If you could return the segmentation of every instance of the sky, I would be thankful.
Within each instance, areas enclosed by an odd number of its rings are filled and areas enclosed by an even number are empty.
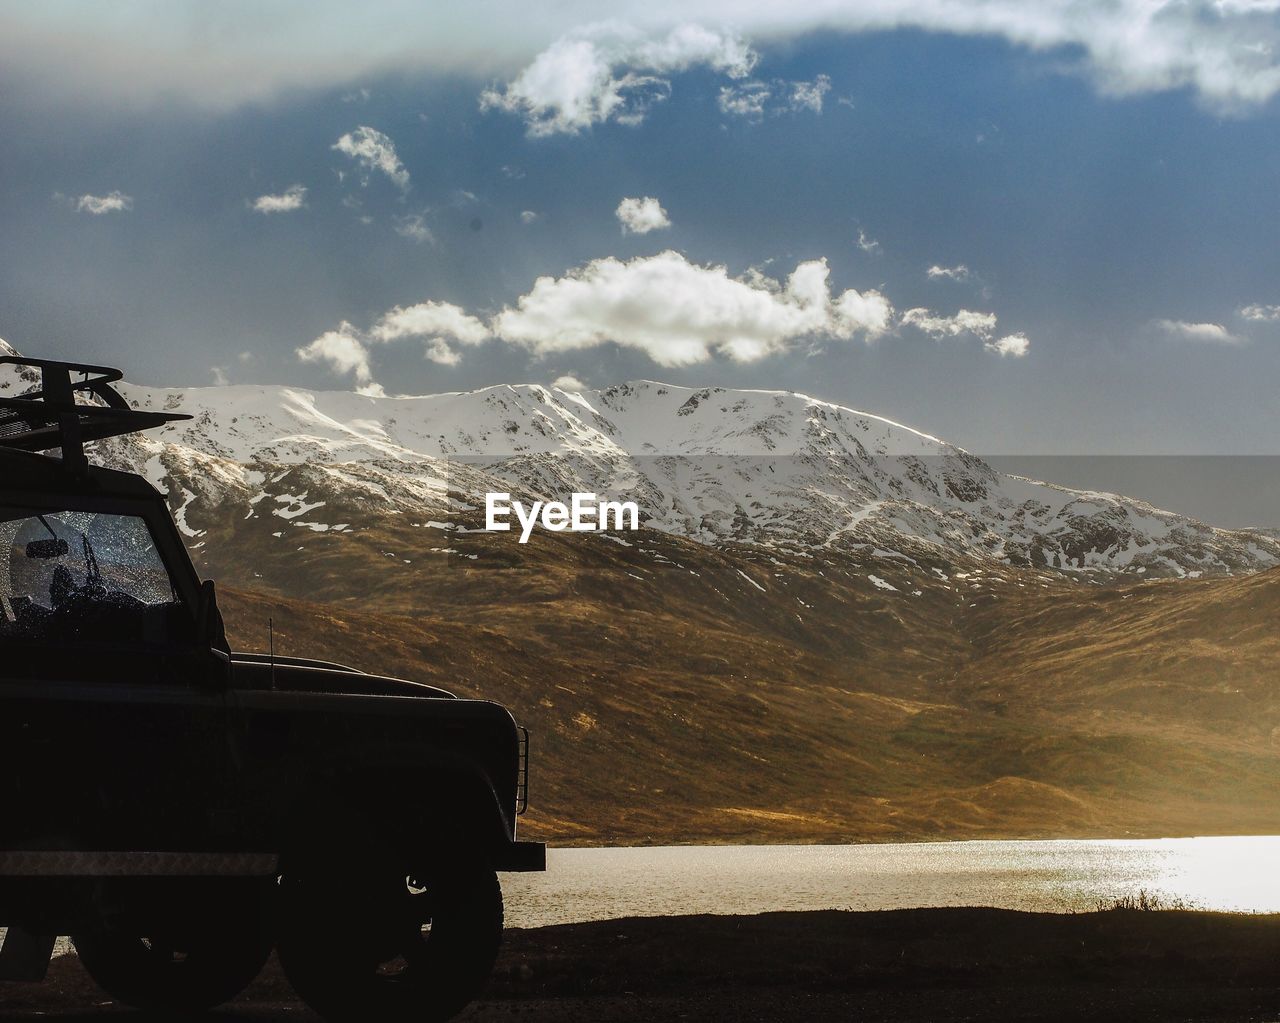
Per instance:
[[[146,384],[278,383],[396,395],[522,382],[598,387],[642,377],[680,384],[793,389],[888,417],[987,455],[1277,455],[1280,402],[1280,0],[1048,0],[1034,5],[1003,0],[615,3],[606,22],[588,2],[433,4],[58,2],[0,3],[0,335],[26,353],[116,365]]]

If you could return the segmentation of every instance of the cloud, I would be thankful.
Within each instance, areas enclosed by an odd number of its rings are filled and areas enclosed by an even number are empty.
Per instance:
[[[701,266],[672,251],[624,262],[612,257],[597,259],[558,278],[540,277],[528,293],[494,317],[490,325],[495,335],[541,355],[592,348],[609,342],[642,351],[660,365],[669,367],[702,363],[718,353],[740,362],[752,362],[783,351],[799,339],[822,336],[847,339],[859,333],[870,339],[889,329],[893,307],[880,293],[849,290],[832,299],[825,259],[800,263],[784,283],[757,273],[733,279],[724,266]]]
[[[717,101],[719,109],[724,114],[757,121],[763,118],[765,107],[772,96],[772,90],[765,82],[752,81],[734,85],[720,87]]]
[[[352,376],[360,394],[381,395],[385,393],[382,387],[374,380],[370,364],[368,350],[351,324],[345,321],[335,330],[326,332],[306,345],[295,349],[300,361],[324,363],[338,376]]]
[[[463,75],[531,63],[504,89],[495,89],[493,104],[523,114],[546,129],[576,131],[626,109],[635,79],[668,74],[681,51],[690,65],[738,67],[727,56],[751,52],[737,37],[687,27],[687,23],[732,24],[738,32],[784,44],[806,35],[879,32],[905,28],[958,35],[995,37],[1049,56],[1053,68],[1086,73],[1101,90],[1114,95],[1189,88],[1210,106],[1233,111],[1259,107],[1280,90],[1280,21],[1275,0],[868,0],[858,3],[824,0],[803,4],[745,3],[721,0],[619,0],[607,6],[613,30],[581,30],[583,22],[599,15],[601,5],[578,0],[546,5],[510,0],[490,6],[483,17],[460,15],[455,5],[390,0],[374,8],[351,5],[326,8],[324,18],[282,17],[273,5],[213,5],[195,0],[147,4],[151,17],[121,15],[112,4],[9,4],[0,38],[0,68],[34,85],[32,93],[78,103],[154,104],[182,100],[201,107],[227,109],[301,89],[350,88],[359,81],[400,71]],[[537,53],[548,39],[590,43],[592,53],[549,55],[560,43]],[[695,39],[699,33],[730,39],[734,46],[678,46],[682,33]],[[576,89],[556,68],[575,75]]]
[[[214,386],[226,386],[229,382],[225,367],[219,366],[212,366],[210,370]]]
[[[295,184],[288,187],[282,194],[266,194],[258,197],[252,201],[251,206],[254,211],[265,214],[270,214],[295,211],[305,207],[307,188],[300,184]]]
[[[859,228],[856,243],[859,249],[870,254],[879,254],[881,250],[881,246],[880,242],[868,236],[864,229]]]
[[[813,81],[787,81],[776,79],[769,82],[754,80],[720,87],[717,103],[722,113],[752,121],[761,121],[768,111],[775,114],[806,111],[821,115],[826,94],[832,88],[829,76],[820,73]]]
[[[1242,343],[1242,339],[1232,334],[1219,324],[1204,322],[1192,322],[1177,320],[1161,319],[1155,321],[1155,326],[1171,337],[1192,342],[1233,345]]]
[[[442,338],[437,337],[432,339],[427,343],[424,353],[427,359],[438,364],[449,366],[457,365],[461,360],[461,355],[455,350]]]
[[[588,389],[587,385],[572,374],[565,374],[558,377],[552,382],[551,387],[572,392],[580,392]]]
[[[486,320],[446,301],[428,301],[389,309],[363,333],[346,321],[297,351],[302,360],[325,363],[338,375],[351,375],[364,393],[382,393],[369,364],[372,348],[412,338],[423,338],[425,358],[443,365],[458,365],[465,349],[495,339],[543,357],[613,344],[641,352],[662,367],[676,367],[704,363],[718,356],[747,364],[798,349],[813,354],[820,342],[860,339],[868,343],[900,326],[910,326],[937,339],[970,334],[979,338],[987,351],[1002,356],[1023,357],[1031,345],[1023,332],[996,337],[997,315],[963,309],[949,316],[914,307],[897,318],[890,300],[878,291],[849,289],[833,293],[826,259],[801,261],[785,279],[774,279],[755,267],[735,278],[725,266],[694,263],[676,251],[624,260],[601,257],[557,276],[540,276],[527,292]],[[584,386],[576,376],[564,375],[553,386],[582,390]]]
[[[389,136],[371,127],[361,125],[355,131],[342,135],[331,148],[340,152],[357,161],[364,171],[363,184],[368,184],[369,173],[376,170],[384,174],[402,191],[407,191],[410,185],[409,173],[399,159],[393,142]]]
[[[962,309],[950,316],[939,315],[927,309],[916,307],[903,313],[900,321],[901,325],[915,328],[937,340],[968,334],[978,337],[982,342],[984,350],[1002,356],[1023,357],[1029,352],[1030,342],[1026,335],[1019,332],[996,339],[997,318],[995,314]]]
[[[941,316],[923,308],[912,308],[903,313],[901,322],[905,325],[915,327],[925,333],[936,338],[947,336],[953,337],[968,332],[983,337],[992,336],[997,324],[996,314],[979,312],[963,309],[951,316]]]
[[[594,125],[612,121],[629,126],[641,123],[652,106],[670,96],[671,84],[667,76],[702,66],[738,79],[748,74],[758,58],[739,36],[686,23],[674,26],[666,35],[649,36],[617,21],[577,29],[556,40],[505,86],[486,89],[480,99],[481,110],[499,110],[524,117],[529,136],[537,137],[561,133],[576,134]]]
[[[822,111],[825,94],[831,89],[831,81],[828,75],[820,74],[812,81],[799,81],[790,83],[790,105],[792,110],[808,110],[819,115]]]
[[[1023,332],[1007,335],[994,341],[984,340],[983,345],[986,350],[1003,356],[1022,357],[1028,353],[1030,345],[1029,339]]]
[[[368,333],[368,340],[377,343],[389,343],[408,337],[425,337],[424,355],[427,359],[442,365],[453,366],[461,362],[461,354],[450,344],[449,340],[471,346],[478,345],[490,337],[489,328],[479,319],[468,314],[458,306],[445,302],[429,301],[406,307],[396,306],[383,315]]]
[[[469,345],[479,344],[490,336],[490,331],[479,319],[468,314],[458,306],[445,302],[429,301],[406,307],[395,306],[382,316],[369,333],[370,340],[385,343],[407,337],[437,335],[443,335]]]
[[[628,197],[621,201],[614,214],[621,224],[624,233],[645,234],[655,230],[669,228],[671,224],[668,214],[656,198],[650,197],[634,198]]]
[[[1280,305],[1253,304],[1243,307],[1238,311],[1238,315],[1245,320],[1256,322],[1275,322],[1280,321]]]
[[[926,270],[929,279],[947,279],[959,282],[969,281],[973,276],[967,265],[961,264],[951,267],[946,267],[935,264]]]
[[[384,313],[367,333],[362,333],[349,322],[343,321],[336,330],[326,332],[305,346],[295,349],[301,361],[324,363],[338,376],[353,375],[359,394],[385,395],[383,387],[374,379],[371,363],[370,345],[392,343],[406,338],[421,337],[425,339],[424,358],[441,365],[454,366],[460,362],[462,355],[448,342],[452,341],[467,345],[477,345],[489,337],[490,332],[483,322],[451,303],[430,301],[406,307],[396,306]]]
[[[537,212],[530,210],[525,210],[520,213],[519,218],[522,224],[528,225],[533,223],[542,218]]]
[[[134,198],[119,191],[112,191],[104,196],[97,196],[90,194],[81,195],[70,200],[74,209],[79,212],[84,212],[96,216],[114,212],[132,211]]]
[[[394,231],[399,235],[417,243],[434,242],[434,236],[428,226],[424,215],[419,213],[396,216],[393,220]]]

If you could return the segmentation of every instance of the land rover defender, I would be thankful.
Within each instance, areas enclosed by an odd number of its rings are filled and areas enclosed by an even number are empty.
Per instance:
[[[322,1015],[334,1019],[447,1020],[475,996],[492,968],[502,929],[502,895],[495,872],[545,870],[545,847],[516,839],[517,819],[527,804],[528,737],[504,707],[322,661],[231,651],[211,582],[200,581],[160,493],[138,474],[91,466],[83,445],[189,417],[132,409],[113,385],[122,374],[106,368],[22,358],[0,360],[40,380],[25,394],[0,398],[0,747],[6,760],[0,792],[0,980],[41,980],[59,935],[69,935],[87,971],[113,997],[132,1006],[169,1013],[201,1010],[232,998],[252,981],[274,948],[297,994]]]

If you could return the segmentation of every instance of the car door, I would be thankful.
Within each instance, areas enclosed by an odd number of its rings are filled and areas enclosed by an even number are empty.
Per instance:
[[[170,584],[144,518],[112,511],[99,503],[89,508],[0,508],[0,523],[11,523],[0,535],[0,558],[10,558],[4,591],[13,620],[0,626],[0,740],[6,741],[5,812],[0,818],[0,844],[10,848],[81,851],[217,849],[229,825],[226,792],[225,694],[209,683],[192,630],[181,625],[193,613]]]

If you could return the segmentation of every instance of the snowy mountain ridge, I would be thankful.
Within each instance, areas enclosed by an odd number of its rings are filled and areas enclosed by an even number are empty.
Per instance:
[[[136,408],[189,412],[194,420],[101,445],[100,460],[141,471],[167,493],[182,528],[195,541],[200,517],[235,512],[245,519],[271,517],[283,538],[292,530],[349,532],[386,513],[445,523],[480,503],[489,489],[563,501],[574,490],[638,502],[645,525],[709,545],[740,544],[807,555],[846,548],[910,558],[912,551],[967,556],[1097,578],[1119,574],[1180,577],[1250,572],[1280,564],[1280,541],[1261,532],[1221,530],[1125,497],[1069,489],[1003,474],[956,446],[889,420],[793,392],[680,387],[644,380],[578,393],[528,383],[416,397],[378,397],[277,386],[170,388],[120,387]],[[7,368],[0,369],[0,394],[21,392],[31,385]]]

